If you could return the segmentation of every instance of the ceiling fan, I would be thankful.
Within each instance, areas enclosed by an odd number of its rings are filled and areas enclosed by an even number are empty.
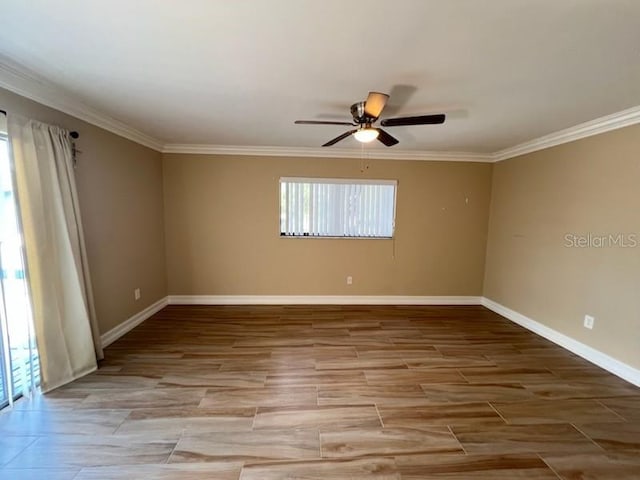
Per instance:
[[[377,92],[369,92],[367,99],[353,104],[350,109],[353,118],[352,122],[306,120],[296,120],[294,124],[323,125],[345,125],[358,127],[344,133],[322,145],[324,147],[331,146],[352,135],[360,142],[367,143],[377,139],[388,148],[400,142],[395,138],[380,128],[372,126],[379,118],[387,102],[389,95]],[[437,124],[442,124],[445,120],[445,114],[434,114],[406,117],[389,118],[381,120],[380,125],[386,127]]]

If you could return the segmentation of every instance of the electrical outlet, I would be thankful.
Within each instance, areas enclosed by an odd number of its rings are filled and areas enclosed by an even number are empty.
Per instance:
[[[138,299],[139,301],[141,297],[141,293],[140,288],[136,288],[134,291],[134,298],[137,302]]]
[[[593,329],[595,321],[595,318],[589,315],[585,315],[584,320],[584,327],[588,329]]]
[[[353,277],[351,276],[347,276],[346,281],[347,285],[352,285],[353,281]]]

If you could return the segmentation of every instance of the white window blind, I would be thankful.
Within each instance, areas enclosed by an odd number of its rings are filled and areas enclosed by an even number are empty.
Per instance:
[[[393,180],[328,179],[316,178],[304,178],[282,177],[280,181],[280,236],[388,238],[393,237],[395,221],[395,205],[397,181]]]

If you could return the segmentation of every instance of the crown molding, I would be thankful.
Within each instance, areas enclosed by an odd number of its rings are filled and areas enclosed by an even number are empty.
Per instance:
[[[169,144],[164,146],[162,153],[229,155],[340,158],[360,158],[391,160],[438,161],[449,161],[495,163],[548,148],[640,123],[640,106],[637,106],[586,122],[492,153],[389,150],[360,150],[332,148],[334,149],[301,147],[257,147],[225,145]]]
[[[336,148],[252,146],[193,144],[166,144],[161,140],[146,134],[83,103],[59,87],[5,57],[0,54],[0,87],[82,120],[162,153],[227,155],[325,158],[344,158],[394,160],[467,162],[494,163],[555,146],[640,123],[640,105],[583,123],[491,153],[435,151],[379,150],[342,149]]]
[[[365,150],[313,147],[282,147],[260,146],[212,145],[180,144],[168,144],[163,148],[162,153],[225,155],[261,156],[328,158],[343,158],[393,160],[429,161],[486,162],[494,161],[493,154],[467,152],[452,152],[392,150]]]
[[[105,114],[84,104],[71,96],[62,89],[4,57],[0,55],[0,86],[12,92],[72,116],[142,145],[158,151],[162,150],[164,143]]]
[[[628,109],[605,116],[564,129],[496,152],[492,154],[495,162],[501,161],[581,139],[640,123],[640,106],[636,106]]]

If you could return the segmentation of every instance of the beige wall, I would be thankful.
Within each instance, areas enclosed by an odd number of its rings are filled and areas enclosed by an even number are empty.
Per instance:
[[[484,291],[485,296],[573,338],[640,369],[640,248],[566,248],[565,234],[635,234],[640,243],[640,126],[633,126],[498,163],[494,167],[488,249]],[[589,331],[582,326],[585,313],[596,317],[595,329]],[[633,237],[627,237],[628,243],[633,243]]]
[[[61,126],[81,133],[76,146],[82,152],[79,156],[76,177],[100,331],[104,333],[154,302],[166,296],[166,272],[165,267],[162,180],[162,161],[159,153],[72,117],[0,88],[0,109]],[[133,290],[137,287],[141,288],[142,299],[134,302]]]
[[[354,159],[323,159],[189,155],[164,155],[165,218],[167,246],[167,264],[170,294],[203,295],[480,295],[482,290],[492,166],[488,164],[447,162],[369,161],[365,173],[361,173],[362,161]],[[279,180],[280,176],[300,176],[398,179],[396,243],[390,240],[287,239],[279,237]],[[353,286],[346,286],[346,275],[353,275]]]

